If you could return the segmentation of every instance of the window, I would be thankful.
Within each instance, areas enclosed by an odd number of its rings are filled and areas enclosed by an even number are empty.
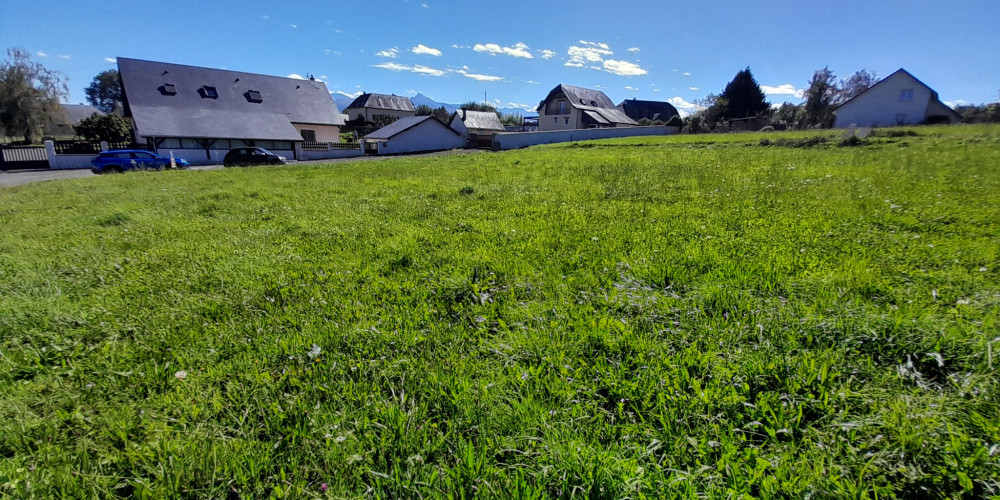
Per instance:
[[[149,153],[135,152],[137,153],[131,153],[133,159],[154,159],[154,157]]]
[[[158,145],[159,148],[174,149],[180,149],[180,140],[175,138],[167,138],[162,140]]]
[[[274,145],[273,141],[255,141],[255,145],[262,148],[267,149],[274,149]]]
[[[292,150],[293,148],[291,141],[274,141],[273,146],[273,150]]]
[[[901,102],[912,101],[914,96],[914,89],[902,89],[900,92],[899,101]]]
[[[248,90],[244,95],[249,102],[258,103],[263,101],[261,92],[256,90]]]
[[[557,114],[563,115],[561,114],[566,114],[566,101],[559,101],[559,113]]]
[[[309,142],[316,142],[316,132],[317,131],[313,130],[304,129],[300,131],[302,137],[304,141]]]
[[[214,99],[218,98],[218,92],[216,88],[212,86],[204,86],[198,90],[202,98],[209,98]]]
[[[193,139],[188,139],[184,138],[186,139],[181,139],[181,149],[203,149],[201,145],[197,141]]]
[[[226,150],[230,149],[230,141],[226,139],[216,139],[211,146],[210,149],[215,150]]]
[[[175,85],[170,83],[164,83],[159,89],[162,95],[176,95],[177,93]]]
[[[565,120],[565,124],[568,125],[569,119],[569,117],[565,117],[564,120]]]

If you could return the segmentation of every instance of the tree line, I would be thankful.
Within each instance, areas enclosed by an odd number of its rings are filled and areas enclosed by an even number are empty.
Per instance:
[[[878,81],[875,73],[862,69],[841,80],[827,67],[815,71],[803,95],[804,102],[800,104],[785,103],[775,108],[766,101],[764,93],[748,66],[737,73],[719,94],[711,94],[696,102],[700,110],[684,119],[684,130],[693,133],[730,130],[739,125],[745,129],[760,125],[787,128],[832,127],[836,107],[865,91]],[[23,137],[25,143],[32,144],[41,136],[46,121],[65,117],[60,102],[69,95],[65,74],[45,68],[22,49],[12,48],[7,50],[7,59],[0,67],[0,134],[5,137]],[[93,140],[121,141],[130,138],[129,124],[122,116],[122,87],[118,70],[107,70],[97,74],[85,90],[86,100],[105,115],[95,114],[76,127],[77,135]],[[981,105],[962,105],[955,108],[964,123],[1000,122],[1000,102]],[[522,125],[523,115],[501,113],[490,104],[470,101],[462,105],[462,109],[495,112],[505,125]],[[417,116],[432,115],[446,122],[450,114],[443,106],[436,109],[422,104],[416,108]]]

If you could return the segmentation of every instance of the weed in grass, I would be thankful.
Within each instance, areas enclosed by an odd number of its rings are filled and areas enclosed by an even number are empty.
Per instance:
[[[505,497],[987,497],[1000,495],[1000,417],[995,357],[1000,314],[997,127],[977,126],[876,130],[860,147],[838,148],[839,133],[818,131],[639,138],[552,145],[505,153],[348,164],[90,178],[0,189],[0,471],[0,497],[75,497]]]

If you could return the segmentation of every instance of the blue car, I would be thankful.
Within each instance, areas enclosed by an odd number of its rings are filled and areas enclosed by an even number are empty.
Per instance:
[[[95,174],[106,173],[119,173],[132,170],[160,170],[172,168],[170,158],[161,156],[144,150],[110,150],[102,152],[91,160],[93,166],[92,170]],[[178,168],[189,168],[190,164],[186,160],[179,158],[174,158],[174,165]]]

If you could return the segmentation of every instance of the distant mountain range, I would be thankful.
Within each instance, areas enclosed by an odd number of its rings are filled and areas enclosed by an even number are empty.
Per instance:
[[[410,98],[413,103],[414,107],[425,105],[435,109],[443,107],[449,112],[453,112],[461,108],[461,104],[451,104],[438,102],[420,93]],[[340,94],[331,94],[339,110],[342,112],[354,101],[354,98]],[[497,110],[504,114],[534,115],[534,112],[526,112],[525,110],[517,108],[500,108]]]

